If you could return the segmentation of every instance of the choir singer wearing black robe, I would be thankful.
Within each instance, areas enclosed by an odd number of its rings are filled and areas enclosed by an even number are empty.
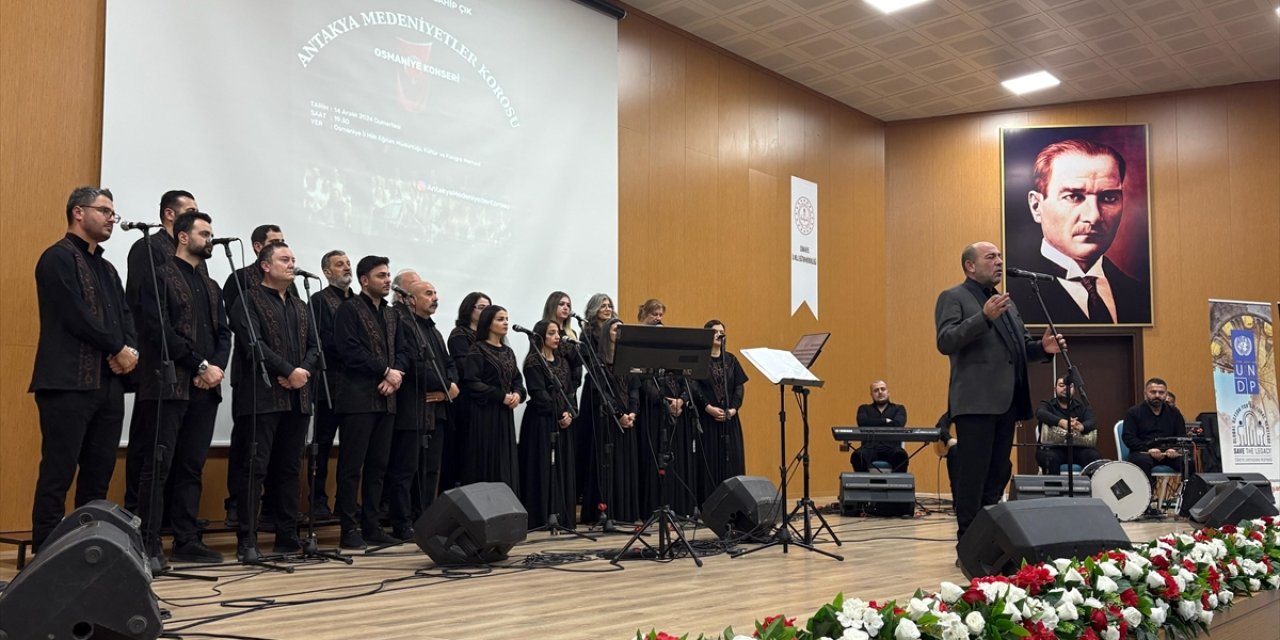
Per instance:
[[[610,318],[599,331],[592,332],[599,344],[593,346],[583,343],[579,348],[596,350],[596,358],[584,357],[584,361],[598,360],[603,369],[590,365],[583,396],[590,403],[582,413],[590,412],[592,425],[596,432],[592,436],[583,495],[581,520],[585,523],[598,523],[604,515],[617,522],[630,523],[643,520],[646,515],[641,506],[639,452],[636,428],[636,411],[640,404],[640,381],[636,376],[615,373],[613,363],[618,328],[622,323],[616,318]]]
[[[562,339],[558,322],[543,320],[534,325],[535,341],[524,361],[524,373],[529,399],[522,421],[518,448],[519,454],[521,500],[529,516],[529,528],[538,528],[548,523],[549,515],[555,514],[559,526],[574,528],[577,491],[575,483],[575,459],[571,434],[572,418],[568,403],[572,402],[572,369],[559,347]]]
[[[526,399],[527,394],[514,352],[503,342],[509,328],[508,312],[502,306],[490,305],[482,311],[477,323],[477,340],[464,362],[462,374],[469,400],[469,422],[464,453],[467,463],[463,470],[463,483],[486,482],[505,482],[519,496],[519,477],[514,416],[514,408]]]
[[[724,324],[714,318],[703,326],[716,332],[711,354],[710,376],[697,382],[695,391],[703,426],[703,453],[707,470],[702,477],[706,479],[698,495],[701,503],[727,478],[745,474],[743,430],[738,413],[744,401],[745,384],[749,379],[736,357],[724,349],[726,337]]]
[[[463,484],[463,472],[467,459],[465,453],[466,435],[469,424],[469,411],[470,401],[465,385],[459,384],[460,394],[450,406],[450,413],[444,440],[444,449],[439,486],[440,493]],[[466,295],[460,304],[454,327],[448,337],[447,348],[460,380],[464,367],[464,362],[476,340],[476,328],[480,313],[491,304],[490,298],[482,292],[473,291]]]
[[[333,329],[336,312],[339,306],[354,295],[350,287],[353,271],[349,257],[342,250],[330,250],[321,259],[322,272],[329,284],[310,298],[310,305],[315,315],[318,338],[325,357],[326,369],[330,392],[336,392],[341,386],[339,382],[342,376],[341,360],[337,353]],[[328,503],[327,485],[329,460],[339,425],[338,416],[330,402],[333,396],[326,398],[322,394],[317,405],[314,439],[316,447],[314,482],[309,492],[309,497],[314,515],[319,520],[333,515]],[[324,394],[317,381],[316,393]]]

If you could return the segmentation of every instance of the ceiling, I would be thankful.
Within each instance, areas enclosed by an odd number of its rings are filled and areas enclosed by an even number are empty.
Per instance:
[[[1276,13],[1277,0],[934,0],[886,16],[861,0],[626,0],[631,6],[884,121],[929,117],[1215,86],[1280,78],[1280,17]],[[1000,81],[1044,69],[1063,81],[1059,86],[1015,97],[1000,85]]]

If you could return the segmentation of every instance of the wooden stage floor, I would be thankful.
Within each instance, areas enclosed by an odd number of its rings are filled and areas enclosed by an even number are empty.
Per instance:
[[[190,572],[217,577],[217,583],[161,577],[152,586],[171,616],[165,630],[193,638],[210,633],[254,638],[319,640],[357,638],[388,640],[494,639],[538,637],[623,639],[652,626],[676,634],[719,633],[728,625],[750,636],[753,619],[778,612],[804,619],[839,592],[865,599],[907,598],[917,587],[936,590],[940,581],[964,582],[954,563],[954,517],[943,512],[909,518],[863,518],[827,517],[843,545],[820,541],[819,548],[845,556],[842,562],[792,546],[785,555],[779,547],[733,559],[722,553],[706,556],[700,569],[688,557],[668,562],[630,559],[617,568],[593,552],[620,548],[628,537],[614,534],[592,542],[565,535],[536,534],[512,550],[509,560],[490,570],[443,571],[412,543],[372,556],[356,556],[352,567],[338,562],[298,562],[293,574],[248,570],[237,565],[189,568]],[[1140,541],[1192,528],[1188,522],[1170,517],[1160,521],[1123,523],[1131,540]],[[232,557],[235,536],[216,533],[205,540]],[[13,578],[15,554],[8,548],[0,556],[0,580]],[[688,530],[697,547],[712,549],[716,538],[707,529]],[[338,530],[334,526],[320,531],[321,545],[336,546]],[[529,561],[551,556],[577,560],[547,567]],[[267,551],[273,535],[261,535]]]

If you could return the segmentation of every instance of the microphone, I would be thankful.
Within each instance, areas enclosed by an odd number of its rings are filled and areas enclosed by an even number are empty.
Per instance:
[[[582,317],[576,313],[570,313],[570,317],[578,321],[579,323],[584,325],[588,323]]]
[[[407,300],[412,298],[411,294],[406,290],[402,287],[393,283],[391,287],[392,291],[401,295]]]
[[[575,345],[579,343],[579,341],[574,339],[570,337],[566,334],[560,334],[560,339],[562,343],[566,343],[571,345]]]
[[[1022,278],[1034,280],[1047,281],[1055,281],[1057,278],[1051,275],[1023,270],[1017,268],[1009,267],[1007,270],[1008,274],[1012,277]]]
[[[300,277],[312,279],[317,280],[321,280],[321,278],[303,269],[297,268],[295,267],[294,271],[295,277]]]
[[[210,241],[210,246],[224,245],[228,245],[234,242],[241,242],[240,238],[230,237],[225,237],[221,238],[215,238]]]
[[[129,222],[129,221],[120,223],[120,227],[125,230],[145,230],[163,227],[163,224],[159,223]]]
[[[518,332],[523,333],[535,338],[538,338],[539,336],[529,329],[522,326],[518,324],[512,324],[511,329]]]

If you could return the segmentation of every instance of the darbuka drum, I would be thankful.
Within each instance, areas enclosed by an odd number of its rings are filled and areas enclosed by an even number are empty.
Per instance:
[[[1137,465],[1123,461],[1097,460],[1083,468],[1081,475],[1089,477],[1091,482],[1091,496],[1104,502],[1121,521],[1131,521],[1142,515],[1150,503],[1151,491],[1148,479]]]

